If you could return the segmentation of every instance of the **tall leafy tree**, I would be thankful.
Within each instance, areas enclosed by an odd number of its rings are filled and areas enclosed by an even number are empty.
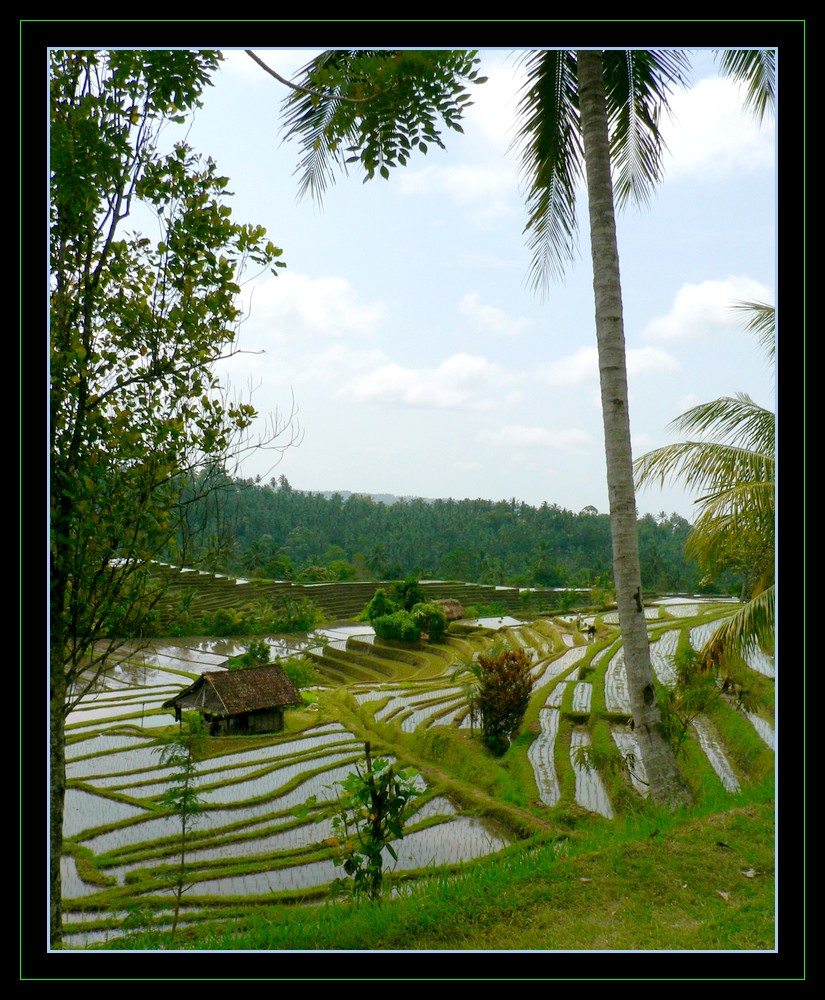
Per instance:
[[[182,123],[196,106],[219,61],[219,53],[182,51],[54,51],[50,55],[50,930],[52,947],[61,946],[61,855],[65,786],[65,718],[104,670],[120,635],[139,633],[157,598],[146,565],[173,542],[182,545],[183,510],[195,497],[183,488],[197,470],[222,465],[243,442],[255,412],[249,402],[231,400],[214,373],[215,362],[237,349],[239,277],[246,266],[275,267],[281,251],[266,239],[263,228],[234,222],[225,200],[227,182],[210,159],[204,160],[181,142],[164,154],[157,147],[162,128],[170,122]],[[280,426],[275,426],[269,440],[276,447]]]
[[[775,413],[758,405],[743,392],[691,408],[671,423],[671,429],[691,435],[689,439],[653,451],[639,458],[635,466],[638,486],[677,480],[700,494],[695,503],[699,512],[686,544],[710,575],[732,566],[744,570],[743,595],[748,601],[715,632],[700,653],[705,667],[722,668],[734,654],[746,656],[757,647],[772,647],[774,639],[775,448]],[[738,305],[746,311],[748,328],[755,333],[772,359],[775,347],[775,309],[758,301]]]

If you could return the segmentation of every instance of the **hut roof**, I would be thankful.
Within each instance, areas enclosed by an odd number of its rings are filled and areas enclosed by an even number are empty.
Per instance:
[[[218,716],[233,716],[245,713],[296,704],[302,700],[298,690],[281,667],[277,665],[269,665],[214,672],[206,672],[181,693],[163,704],[164,708],[179,706],[184,709],[205,711]]]

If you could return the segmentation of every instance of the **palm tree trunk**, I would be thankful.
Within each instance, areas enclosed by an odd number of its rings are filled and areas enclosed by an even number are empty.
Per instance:
[[[690,800],[690,794],[678,768],[674,753],[659,729],[660,716],[651,666],[647,629],[642,600],[637,519],[630,432],[622,303],[604,83],[601,52],[588,50],[577,52],[578,88],[587,180],[596,324],[616,593],[626,672],[635,729],[653,800],[674,807]]]

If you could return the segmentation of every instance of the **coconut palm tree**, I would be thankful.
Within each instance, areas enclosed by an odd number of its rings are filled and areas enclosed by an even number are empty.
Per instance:
[[[774,635],[775,416],[773,412],[757,405],[746,393],[739,393],[691,408],[668,425],[677,432],[697,435],[692,439],[663,447],[642,456],[635,464],[637,486],[676,480],[701,494],[695,502],[699,513],[687,541],[687,548],[710,574],[733,565],[748,570],[743,593],[748,602],[719,628],[701,650],[701,660],[706,667],[721,668],[736,654],[746,656],[758,647],[772,647]],[[756,335],[772,360],[775,352],[775,308],[760,302],[742,302],[735,307],[747,312],[747,328]]]
[[[619,50],[539,51],[526,54],[527,79],[520,102],[517,138],[527,190],[528,221],[526,230],[533,255],[530,276],[540,289],[573,258],[577,229],[575,192],[581,179],[586,177],[594,280],[595,311],[617,603],[634,721],[654,800],[675,805],[689,798],[670,746],[661,734],[642,599],[618,254],[615,227],[615,204],[646,201],[662,174],[663,143],[658,126],[671,86],[685,82],[686,54],[678,51]],[[443,145],[436,120],[460,131],[466,84],[479,81],[475,54],[386,52],[324,53],[310,63],[286,100],[288,137],[298,137],[303,149],[301,190],[320,193],[331,176],[331,166],[360,162],[367,179],[405,161],[416,146],[426,153],[426,140]],[[749,82],[749,100],[758,113],[772,101],[773,60],[757,52],[743,52],[735,58],[722,57],[723,71]]]
[[[560,251],[569,253],[575,234],[575,182],[583,165],[586,176],[600,381],[617,606],[634,728],[654,799],[674,806],[690,798],[672,749],[662,732],[642,598],[637,519],[630,430],[621,289],[615,219],[615,203],[644,202],[661,176],[663,145],[657,125],[671,85],[683,82],[686,63],[681,53],[582,50],[575,52],[539,52],[528,61],[528,79],[521,107],[524,122],[520,131],[523,171],[534,179],[528,195],[536,281],[542,280],[550,262],[559,261]],[[562,232],[552,229],[559,218],[564,219]]]

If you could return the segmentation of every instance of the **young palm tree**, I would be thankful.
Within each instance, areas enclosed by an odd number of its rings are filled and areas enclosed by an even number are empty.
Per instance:
[[[701,650],[702,663],[709,668],[721,668],[734,653],[746,656],[758,647],[772,647],[774,635],[775,424],[775,413],[757,405],[746,393],[739,393],[691,408],[671,423],[669,428],[698,436],[694,439],[662,447],[641,457],[635,464],[637,486],[679,480],[690,489],[701,492],[696,502],[699,514],[686,544],[702,566],[712,573],[732,565],[742,566],[751,574],[746,593],[747,603],[720,627]],[[748,329],[755,333],[772,359],[775,346],[775,308],[759,302],[747,302],[736,305],[748,313]]]

